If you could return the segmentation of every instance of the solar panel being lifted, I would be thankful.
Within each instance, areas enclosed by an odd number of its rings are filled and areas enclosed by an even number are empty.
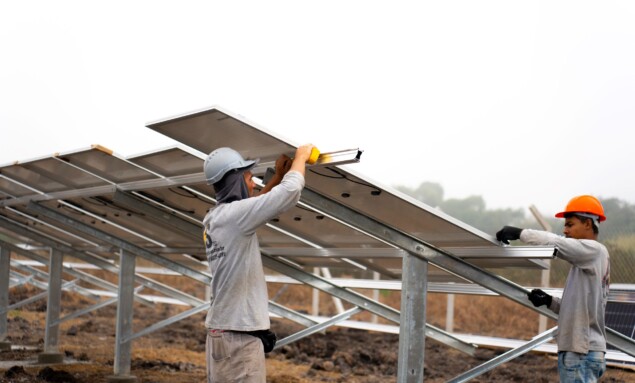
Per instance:
[[[200,236],[200,223],[208,209],[214,206],[213,189],[205,185],[202,171],[204,154],[220,146],[232,146],[248,157],[261,159],[261,172],[275,161],[280,153],[293,154],[295,147],[277,136],[217,108],[150,124],[151,128],[180,141],[191,148],[171,148],[124,159],[99,146],[8,165],[0,168],[0,206],[6,207],[4,214],[16,222],[37,227],[44,235],[61,236],[78,248],[96,246],[75,238],[72,228],[60,233],[55,224],[47,224],[46,218],[38,222],[26,210],[30,200],[51,208],[61,209],[85,224],[100,225],[109,232],[132,243],[167,254],[177,260],[182,252],[201,257],[203,252]],[[306,188],[327,196],[388,225],[448,251],[480,267],[493,268],[508,267],[538,268],[546,267],[542,259],[551,257],[551,248],[500,247],[492,237],[396,191],[380,185],[341,166],[309,167]],[[292,209],[276,218],[258,232],[262,248],[275,257],[281,248],[297,249],[294,254],[286,252],[284,256],[304,266],[343,267],[374,270],[388,278],[400,278],[402,252],[395,252],[394,247],[361,232],[338,220],[326,216],[300,203]],[[431,266],[428,270],[432,281],[457,281],[456,277]],[[163,218],[177,216],[186,222],[166,225]],[[110,254],[109,247],[94,241],[105,250],[101,254]],[[356,249],[365,249],[362,253],[350,254]]]
[[[519,248],[501,247],[493,237],[395,190],[382,185],[354,172],[351,166],[326,166],[307,169],[306,188],[316,192],[364,214],[380,222],[440,248],[454,251],[462,249],[459,256],[483,267],[505,267],[546,268],[546,264],[539,258],[551,258],[551,248],[532,248],[523,254]],[[218,107],[208,109],[150,123],[148,127],[202,153],[208,153],[220,147],[233,147],[246,158],[260,158],[263,163],[273,163],[280,154],[292,155],[296,147],[282,138]],[[353,230],[349,230],[311,210],[297,208],[291,213],[280,217],[276,225],[323,247],[336,248],[389,248],[390,246]],[[266,236],[262,236],[262,248],[271,246]]]

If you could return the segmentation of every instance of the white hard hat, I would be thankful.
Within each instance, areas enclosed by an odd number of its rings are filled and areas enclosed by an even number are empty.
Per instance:
[[[226,173],[232,170],[245,170],[249,169],[258,163],[259,159],[253,160],[244,160],[242,156],[236,151],[227,147],[222,147],[211,152],[207,157],[204,163],[204,172],[207,183],[211,185],[221,180]]]

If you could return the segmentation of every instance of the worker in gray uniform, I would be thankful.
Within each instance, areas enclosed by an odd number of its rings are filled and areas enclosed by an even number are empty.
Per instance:
[[[256,230],[264,224],[297,204],[304,186],[305,164],[310,156],[314,145],[306,144],[297,149],[293,161],[283,154],[276,162],[275,174],[257,196],[253,196],[255,186],[250,169],[257,164],[257,160],[246,160],[232,148],[219,148],[210,153],[204,164],[204,171],[208,184],[213,185],[217,201],[216,207],[210,210],[204,218],[204,239],[211,277],[211,303],[205,322],[207,333],[206,349],[208,382],[266,383],[265,352],[271,351],[275,343],[275,336],[270,330],[267,289]]]
[[[572,198],[563,212],[557,213],[556,217],[565,219],[563,237],[547,232],[506,226],[495,234],[498,240],[508,244],[510,240],[518,239],[531,245],[553,245],[556,249],[556,256],[568,262],[572,265],[566,280],[562,298],[553,297],[538,288],[533,290],[527,295],[535,307],[545,305],[559,316],[557,336],[558,354],[558,368],[561,382],[596,382],[606,370],[605,354],[606,350],[605,311],[609,291],[610,273],[609,254],[605,246],[597,241],[599,223],[606,220],[603,207],[598,199],[589,195],[582,195]]]

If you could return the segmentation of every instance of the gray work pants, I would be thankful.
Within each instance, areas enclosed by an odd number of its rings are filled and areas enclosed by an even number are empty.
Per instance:
[[[259,338],[250,335],[228,331],[207,330],[206,350],[207,368],[207,383],[230,383],[234,382],[251,383],[266,383],[266,368],[263,344]]]

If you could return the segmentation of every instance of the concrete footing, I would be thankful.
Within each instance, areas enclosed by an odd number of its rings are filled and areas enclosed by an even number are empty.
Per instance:
[[[40,353],[38,356],[38,364],[59,364],[63,363],[64,359],[64,355],[60,353]]]
[[[113,375],[107,377],[107,383],[136,383],[138,379],[134,376],[130,375]]]
[[[0,352],[3,351],[10,351],[11,349],[11,343],[6,341],[0,341]]]

